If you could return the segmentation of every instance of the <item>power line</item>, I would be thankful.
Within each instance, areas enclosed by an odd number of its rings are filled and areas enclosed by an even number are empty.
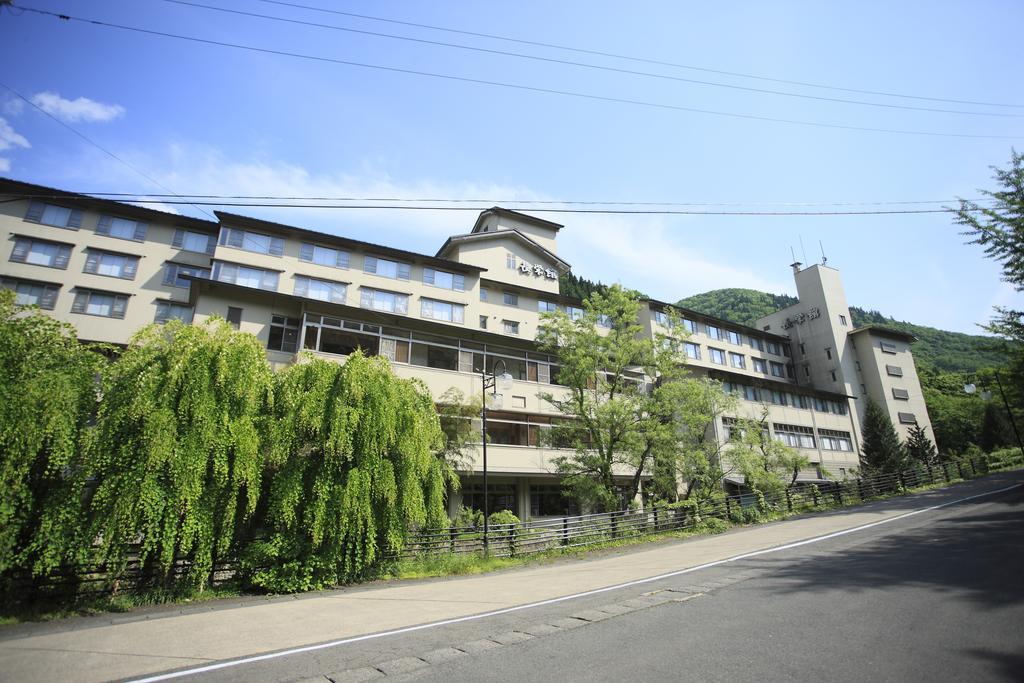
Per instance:
[[[1024,108],[1024,104],[998,103],[973,100],[941,98],[867,89],[861,89],[794,80],[709,68],[653,59],[511,37],[380,17],[306,5],[278,0],[256,0],[264,3],[387,23],[520,44],[650,64],[708,73],[793,85],[845,92],[926,101],[1010,108]]]
[[[119,162],[158,187],[165,190],[175,197],[181,197],[165,186],[136,167],[91,139],[76,129],[57,118],[10,86],[0,81],[0,85],[27,103],[46,116],[107,155]],[[187,204],[215,220],[213,215],[191,202],[184,201],[179,203]]]
[[[1012,140],[1021,138],[1018,136],[935,132],[867,127],[789,119],[704,109],[669,104],[524,85],[388,66],[299,53],[201,38],[89,19],[32,8],[22,7],[25,11],[53,17],[65,21],[71,21],[203,44],[327,63],[461,82],[598,101],[633,105],[666,110],[705,114],[740,119],[809,126],[821,128],[932,137]]]
[[[598,209],[576,208],[530,208],[525,210],[537,213],[627,215],[689,215],[712,216],[816,216],[906,215],[915,214],[956,213],[952,208],[926,209],[901,209],[846,211],[722,211],[671,209]],[[425,211],[462,211],[480,212],[492,207],[486,206],[439,206],[417,205],[356,204],[268,203],[209,201],[161,200],[134,199],[134,203],[178,204],[262,208],[374,210]],[[19,195],[22,198],[43,198],[66,199],[66,195]],[[984,211],[979,207],[970,211]]]
[[[213,6],[186,0],[162,0],[168,3],[189,7],[311,27],[347,32],[363,35],[496,55],[609,72],[748,92],[811,100],[881,108],[967,115],[1012,118],[1023,118],[1024,114],[984,112],[882,103],[788,92],[723,83],[613,67],[515,52],[492,49],[363,30],[335,25],[274,16],[228,8]]]
[[[538,200],[479,198],[419,198],[395,197],[314,196],[196,194],[168,195],[151,193],[95,192],[81,191],[75,194],[109,198],[151,198],[174,197],[181,199],[232,200],[297,201],[366,202],[417,203],[468,203],[494,205],[510,204],[525,205],[579,205],[602,206],[680,206],[684,207],[707,206],[791,206],[795,207],[830,206],[876,206],[942,204],[953,203],[961,201],[980,202],[995,201],[989,198],[966,199],[873,201],[869,202],[763,202],[759,201],[737,202],[620,201],[582,200]],[[23,194],[23,198],[53,199],[56,195],[44,194]]]

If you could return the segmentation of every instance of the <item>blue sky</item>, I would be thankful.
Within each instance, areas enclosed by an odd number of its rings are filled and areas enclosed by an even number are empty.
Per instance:
[[[893,97],[810,87],[583,53],[308,10],[256,0],[194,0],[202,4],[354,29],[657,74],[657,78],[258,19],[157,0],[17,0],[16,5],[170,33],[352,62],[677,107],[857,127],[947,134],[883,133],[764,121],[554,94],[224,48],[15,11],[0,13],[0,80],[159,183],[153,183],[0,88],[0,175],[77,191],[193,194],[484,199],[518,209],[527,201],[669,202],[727,204],[693,209],[754,210],[899,209],[906,205],[832,206],[827,204],[951,200],[991,186],[991,165],[1006,165],[1013,145],[1024,147],[1024,108],[947,102],[941,100],[1024,105],[1019,72],[1024,60],[1024,6],[1017,2],[706,3],[638,2],[341,2],[294,0],[297,4],[741,74],[930,98]],[[936,327],[976,333],[994,304],[1024,306],[977,246],[965,246],[948,214],[860,216],[716,216],[536,214],[565,224],[559,252],[584,277],[627,284],[665,301],[720,287],[739,286],[793,293],[790,247],[806,262],[819,259],[819,239],[832,265],[842,270],[849,303]],[[237,208],[230,210],[428,253],[472,224],[471,212]],[[679,78],[887,105],[977,112],[985,115],[902,109],[783,96],[673,80]]]

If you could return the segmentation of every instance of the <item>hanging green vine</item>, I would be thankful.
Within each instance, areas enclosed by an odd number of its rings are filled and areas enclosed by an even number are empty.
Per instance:
[[[280,372],[277,378],[273,445],[273,473],[266,519],[269,537],[252,545],[246,561],[254,584],[275,591],[299,591],[343,583],[362,578],[384,554],[401,549],[409,529],[425,526],[441,527],[447,524],[444,505],[446,485],[452,473],[436,455],[444,440],[430,395],[422,383],[396,378],[385,360],[355,353],[343,365],[314,358]]]
[[[91,534],[102,541],[103,557],[115,567],[123,567],[138,543],[139,562],[172,582],[175,559],[186,558],[192,562],[185,580],[192,588],[204,586],[216,558],[225,555],[236,536],[236,526],[257,508],[265,459],[264,419],[272,398],[273,376],[261,345],[254,336],[236,332],[223,321],[215,320],[203,325],[186,325],[176,321],[144,328],[104,376],[102,401],[94,437],[86,455],[89,475],[98,482],[91,503]]]
[[[81,434],[96,406],[95,376],[104,362],[102,356],[77,342],[73,328],[36,310],[17,306],[13,292],[0,289],[0,492],[0,573],[16,568],[43,572],[53,569],[73,551],[82,523],[80,488],[73,485],[77,478],[67,476],[77,455]]]

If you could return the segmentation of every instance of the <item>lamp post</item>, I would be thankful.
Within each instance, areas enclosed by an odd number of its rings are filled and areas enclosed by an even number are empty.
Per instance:
[[[482,416],[482,442],[484,505],[483,509],[484,519],[484,527],[483,544],[485,556],[489,551],[489,502],[488,479],[487,450],[487,390],[491,389],[493,398],[497,399],[499,387],[503,392],[511,390],[513,378],[507,371],[507,366],[503,360],[499,359],[493,363],[491,374],[487,374],[486,367],[481,368],[481,377],[483,389]],[[498,372],[499,363],[502,371],[499,376]]]
[[[1023,443],[1013,415],[1003,389],[998,371],[997,370],[994,374],[999,391],[1019,448],[1021,453],[1024,457],[1024,443]],[[968,394],[973,394],[977,389],[973,383],[964,385],[964,392]],[[982,398],[986,400],[991,397],[990,392],[982,392]]]

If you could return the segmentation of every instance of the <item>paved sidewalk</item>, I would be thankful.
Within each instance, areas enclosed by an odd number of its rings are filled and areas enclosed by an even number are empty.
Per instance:
[[[1024,472],[995,475],[941,490],[820,515],[810,515],[772,524],[740,529],[720,535],[644,547],[596,559],[570,560],[487,575],[367,586],[291,598],[207,604],[192,611],[160,610],[141,620],[137,615],[104,615],[44,625],[27,624],[0,629],[0,677],[6,680],[53,680],[100,681],[144,675],[465,616],[565,596],[667,573],[896,517],[907,512],[1023,483]]]

